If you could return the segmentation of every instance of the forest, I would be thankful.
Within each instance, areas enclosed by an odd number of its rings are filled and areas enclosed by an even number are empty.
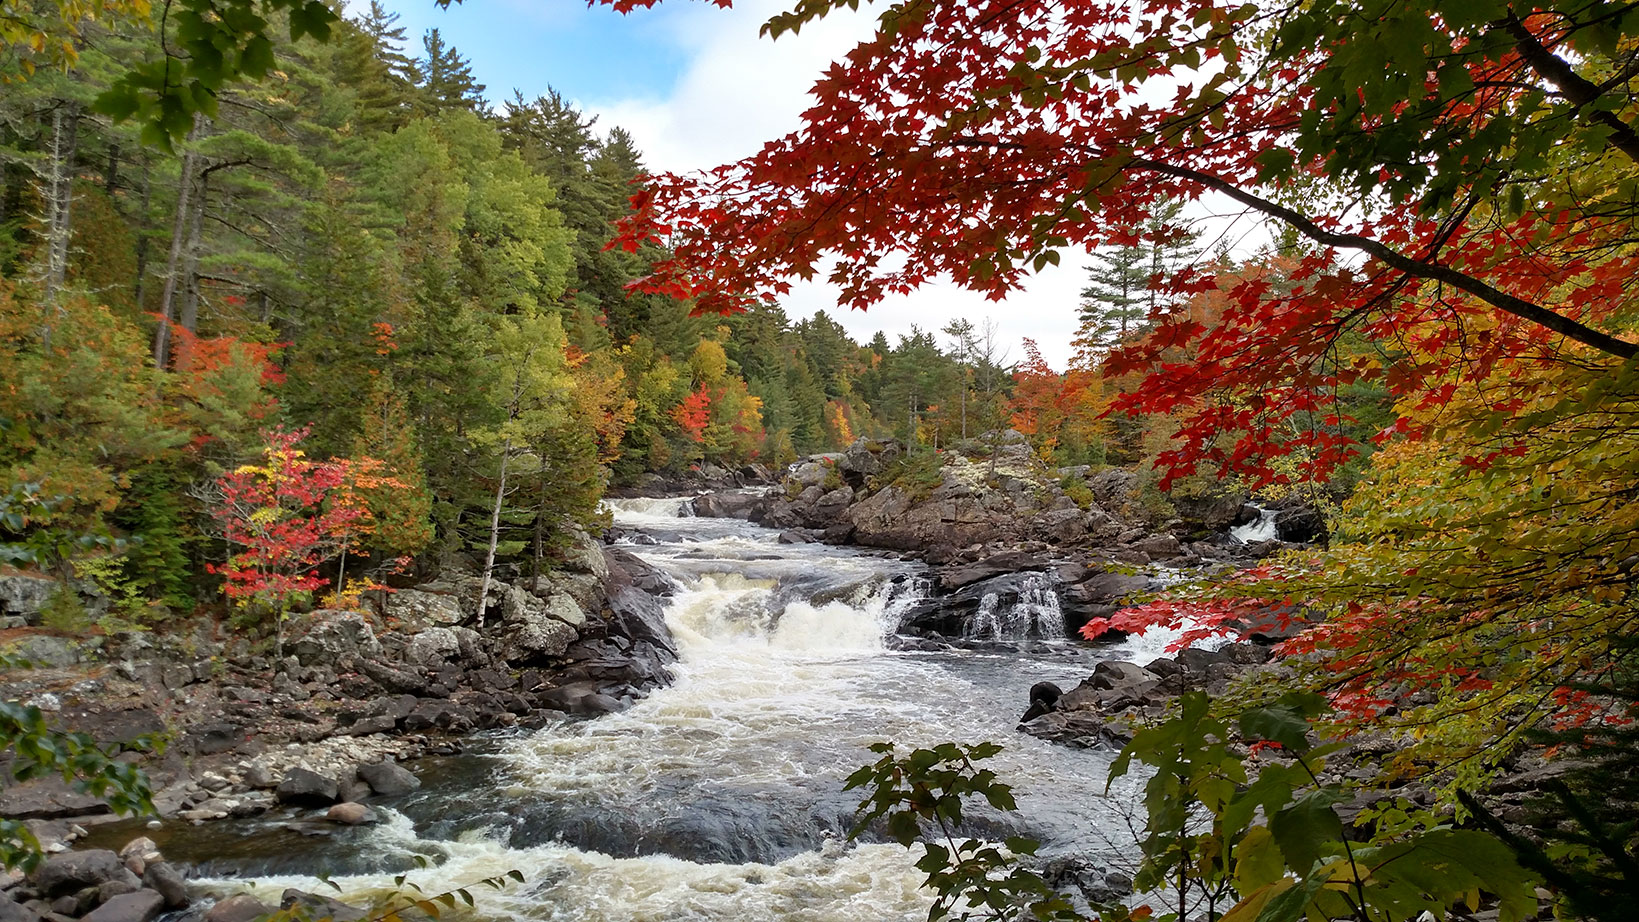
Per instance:
[[[280,647],[291,611],[357,607],[360,594],[458,565],[480,571],[479,622],[492,572],[541,577],[608,521],[605,494],[647,482],[774,481],[794,461],[868,440],[898,439],[910,458],[993,455],[1011,428],[1047,470],[1124,469],[1152,496],[1239,492],[1266,502],[1295,497],[1326,518],[1328,540],[1137,598],[1082,628],[1086,639],[1170,629],[1188,641],[1246,637],[1278,621],[1282,672],[1212,702],[1188,694],[1117,758],[1111,780],[1147,762],[1142,885],[1199,893],[1206,918],[1237,922],[1309,919],[1528,918],[1624,919],[1639,911],[1634,654],[1639,371],[1632,278],[1639,265],[1639,7],[1586,0],[1547,4],[1146,0],[1137,4],[914,0],[877,11],[874,35],[819,77],[800,126],[741,160],[698,174],[651,173],[632,137],[560,96],[494,98],[437,28],[412,38],[381,3],[343,10],[315,0],[180,0],[160,23],[143,0],[47,0],[0,24],[0,553],[6,566],[89,580],[116,603],[96,624],[68,589],[45,605],[43,626],[76,637],[222,617]],[[1092,255],[1071,363],[1059,370],[983,316],[859,343],[827,312],[794,321],[780,306],[793,281],[826,276],[846,311],[947,279],[999,302],[1075,248]],[[849,781],[872,791],[862,809],[906,844],[959,825],[966,800],[1011,801],[982,762],[994,750],[950,745],[883,757]],[[994,918],[1082,918],[1008,853],[951,837],[916,865],[941,895],[932,916],[988,906]],[[1504,776],[1548,763],[1536,814],[1501,816],[1487,796]],[[1270,243],[1249,254],[1211,245],[1201,227],[1244,217],[1263,223]],[[774,15],[763,31],[776,40],[856,4],[821,0]],[[1318,767],[1358,740],[1393,740],[1335,781]],[[611,17],[658,0],[601,0]]]

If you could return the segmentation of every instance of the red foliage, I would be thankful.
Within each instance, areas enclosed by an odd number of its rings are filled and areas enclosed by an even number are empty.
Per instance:
[[[225,579],[224,592],[234,600],[259,600],[279,608],[295,594],[314,591],[329,582],[317,573],[318,566],[341,550],[352,537],[357,522],[365,513],[357,503],[326,504],[326,500],[348,478],[348,467],[342,463],[310,461],[297,446],[307,434],[306,428],[292,432],[277,429],[265,432],[264,463],[245,465],[218,477],[216,484],[221,499],[210,510],[233,552],[225,564],[208,568]]]
[[[712,397],[706,386],[702,385],[684,399],[684,401],[672,410],[672,416],[690,440],[697,443],[703,442],[705,431],[710,421]]]

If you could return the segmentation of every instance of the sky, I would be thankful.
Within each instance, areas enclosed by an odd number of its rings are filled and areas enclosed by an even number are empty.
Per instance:
[[[603,6],[588,8],[582,0],[469,0],[442,11],[430,0],[382,0],[385,7],[401,15],[413,56],[421,54],[420,35],[433,27],[467,59],[492,104],[511,97],[515,89],[531,100],[553,87],[582,110],[598,117],[597,128],[623,127],[634,136],[651,170],[677,172],[708,168],[754,153],[763,142],[795,128],[812,84],[824,67],[870,34],[870,11],[840,10],[775,42],[757,36],[761,23],[788,4],[763,0],[738,0],[730,11],[696,0],[668,0],[656,8],[622,16]],[[1064,369],[1071,354],[1079,295],[1090,259],[1084,252],[1066,252],[1060,267],[1048,267],[1004,302],[992,302],[952,284],[940,284],[882,302],[865,313],[837,306],[835,294],[824,283],[800,284],[781,304],[794,320],[824,309],[862,342],[881,329],[892,342],[915,326],[935,332],[959,316],[981,325],[988,317],[998,326],[997,340],[1012,362],[1023,358],[1022,338],[1034,339],[1051,366]]]

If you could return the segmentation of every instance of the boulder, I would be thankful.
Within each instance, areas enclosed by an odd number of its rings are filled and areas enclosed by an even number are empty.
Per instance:
[[[565,685],[544,691],[537,696],[541,706],[576,716],[592,717],[621,710],[621,705],[619,701],[601,693],[596,683],[582,682]]]
[[[255,922],[271,914],[274,910],[248,894],[236,894],[216,903],[204,914],[203,922]]]
[[[440,665],[460,656],[461,646],[456,634],[447,627],[434,627],[425,629],[414,635],[404,650],[404,657],[407,662],[424,667]]]
[[[471,610],[463,606],[460,599],[452,595],[416,589],[407,589],[390,593],[385,604],[385,615],[407,626],[436,626],[449,627],[461,624],[470,616]]]
[[[25,574],[0,575],[0,615],[20,616],[31,623],[35,620],[58,585],[57,581],[44,577]]]
[[[0,922],[40,922],[40,916],[26,907],[0,894]]]
[[[350,906],[337,900],[291,888],[284,891],[281,898],[280,908],[287,911],[294,910],[303,917],[316,920],[327,919],[333,922],[359,922],[367,917],[367,911]]]
[[[298,767],[290,770],[274,792],[277,800],[282,803],[305,807],[327,806],[336,802],[338,793],[338,784],[335,779],[304,768]]]
[[[1301,544],[1324,543],[1328,536],[1327,526],[1323,515],[1314,507],[1307,505],[1298,505],[1278,511],[1275,517],[1276,536],[1282,541]]]
[[[158,892],[151,890],[140,890],[114,897],[83,917],[82,922],[148,922],[158,916],[165,904],[165,898]]]
[[[372,659],[359,659],[356,665],[359,671],[383,690],[394,693],[416,695],[426,691],[428,684],[426,676],[393,667]]]
[[[1102,661],[1096,665],[1089,682],[1093,689],[1112,690],[1124,686],[1133,686],[1148,682],[1157,681],[1160,677],[1134,664],[1120,661]]]
[[[830,472],[829,468],[825,465],[815,461],[807,461],[794,466],[787,479],[797,484],[802,488],[819,487],[823,485]]]
[[[162,895],[166,908],[177,909],[186,907],[190,902],[185,882],[181,874],[167,862],[157,862],[147,866],[143,878],[143,884],[150,889]]]
[[[381,656],[381,646],[364,615],[354,611],[321,610],[312,613],[310,627],[290,645],[290,651],[300,665],[337,668],[339,661],[355,659],[367,660]]]
[[[947,566],[940,571],[939,578],[940,587],[948,591],[957,589],[998,576],[1025,571],[1038,571],[1050,569],[1055,562],[1042,555],[1020,551],[1013,551],[993,555],[975,562]]]
[[[73,665],[81,661],[80,645],[66,638],[38,634],[23,637],[11,643],[9,653],[22,660],[45,667],[64,667]]]
[[[1135,550],[1145,553],[1153,559],[1169,559],[1183,555],[1183,548],[1181,542],[1174,536],[1170,534],[1154,534],[1132,543],[1131,547]]]
[[[576,540],[562,551],[565,569],[591,575],[600,581],[607,579],[610,571],[600,543],[584,532],[576,531]]]
[[[576,600],[565,594],[554,594],[545,601],[545,614],[574,628],[581,628],[587,621],[587,614]]]
[[[692,502],[695,514],[700,517],[745,519],[750,520],[757,518],[768,504],[768,498],[760,492],[739,491],[720,493],[709,493],[696,497]]]
[[[324,817],[329,821],[343,825],[354,826],[373,824],[378,820],[373,811],[364,805],[356,802],[342,802],[331,806]]]
[[[391,761],[358,766],[358,774],[369,786],[375,794],[383,796],[397,796],[410,793],[420,788],[422,782],[412,773]]]
[[[32,885],[43,897],[51,898],[98,886],[112,879],[124,879],[129,873],[116,853],[106,848],[65,852],[51,856],[31,876]]]

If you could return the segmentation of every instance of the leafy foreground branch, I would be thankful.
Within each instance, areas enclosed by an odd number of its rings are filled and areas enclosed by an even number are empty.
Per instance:
[[[1522,868],[1507,844],[1489,832],[1457,828],[1405,803],[1393,805],[1397,822],[1382,822],[1368,838],[1346,826],[1336,807],[1353,797],[1341,784],[1323,782],[1326,762],[1342,745],[1311,743],[1310,724],[1328,709],[1321,697],[1291,692],[1269,706],[1247,710],[1232,724],[1213,714],[1206,694],[1184,694],[1174,717],[1137,733],[1111,767],[1111,782],[1141,763],[1154,770],[1145,787],[1146,830],[1135,888],[1150,900],[1148,904],[1092,906],[1100,922],[1208,920],[1212,922],[1294,922],[1305,919],[1401,922],[1494,904],[1503,922],[1531,918],[1537,911],[1536,876]],[[1002,750],[993,742],[964,747],[950,743],[898,756],[889,742],[872,747],[883,758],[851,775],[847,787],[867,789],[854,836],[881,819],[894,839],[908,847],[920,841],[925,853],[917,863],[936,899],[928,919],[1077,920],[1087,919],[1028,866],[1039,843],[1017,836],[1000,845],[960,836],[965,802],[981,797],[997,810],[1016,809],[1011,788],[978,764]]]

